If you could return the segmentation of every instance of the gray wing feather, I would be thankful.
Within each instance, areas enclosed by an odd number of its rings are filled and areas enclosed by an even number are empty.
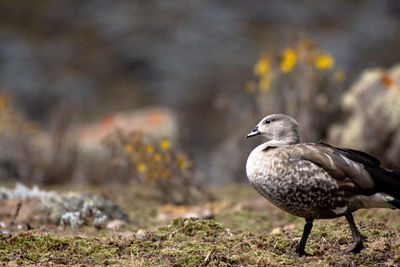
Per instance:
[[[330,176],[339,181],[342,181],[348,178],[358,186],[363,189],[368,189],[374,187],[374,182],[370,174],[365,170],[363,165],[348,158],[342,155],[331,148],[326,146],[320,146],[313,144],[302,144],[297,146],[297,148],[290,152],[289,160],[305,160],[310,161],[324,169]]]

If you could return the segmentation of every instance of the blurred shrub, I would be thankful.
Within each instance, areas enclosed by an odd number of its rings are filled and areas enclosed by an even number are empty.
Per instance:
[[[373,154],[382,160],[386,166],[400,170],[400,65],[395,65],[391,69],[387,70],[379,68],[365,70],[355,82],[351,86],[342,99],[342,107],[348,115],[347,119],[331,127],[329,133],[329,141],[337,145],[363,150]]]
[[[76,165],[76,151],[73,145],[65,140],[65,135],[68,122],[65,111],[60,110],[53,113],[53,120],[51,130],[49,135],[43,133],[39,127],[35,122],[25,119],[16,106],[11,95],[0,91],[0,179],[5,180],[19,180],[29,184],[34,183],[44,183],[51,184],[69,181],[74,173]]]
[[[37,133],[38,129],[36,124],[32,121],[24,120],[21,114],[17,110],[14,103],[12,96],[8,93],[0,91],[0,133],[2,138],[15,138],[19,134],[33,135]]]
[[[317,141],[326,136],[328,125],[334,121],[339,119],[340,101],[344,88],[345,73],[343,71],[334,69],[335,61],[332,55],[328,52],[323,50],[315,44],[312,40],[306,39],[301,39],[278,51],[271,49],[263,53],[254,66],[254,71],[255,79],[246,83],[244,90],[254,98],[259,120],[263,116],[272,113],[285,113],[294,117],[299,121],[301,130],[301,136],[308,141]]]
[[[113,179],[117,179],[124,183],[129,182],[147,183],[152,186],[154,195],[162,201],[178,204],[189,203],[195,201],[201,197],[207,196],[207,193],[203,185],[194,174],[191,162],[184,153],[178,151],[169,139],[152,137],[141,132],[133,132],[126,134],[119,131],[105,140],[106,146],[111,150],[111,160],[110,164],[113,175]]]

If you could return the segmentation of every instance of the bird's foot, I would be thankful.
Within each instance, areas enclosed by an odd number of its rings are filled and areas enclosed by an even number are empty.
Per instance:
[[[358,253],[363,249],[363,245],[362,238],[361,238],[358,240],[354,241],[352,245],[351,245],[345,249],[340,251],[340,253]]]
[[[346,211],[345,214],[346,220],[348,221],[350,228],[352,232],[354,242],[347,248],[339,252],[344,253],[351,253],[349,252],[355,253],[359,253],[363,248],[363,239],[366,239],[366,237],[362,235],[355,225],[354,219],[351,213],[352,212]]]

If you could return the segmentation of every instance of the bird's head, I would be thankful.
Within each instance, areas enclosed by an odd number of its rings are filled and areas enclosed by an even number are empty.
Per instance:
[[[272,142],[288,144],[298,143],[299,141],[298,124],[296,120],[289,116],[282,114],[271,114],[262,119],[257,125],[253,131],[252,131],[246,136],[247,138],[259,135],[263,136],[267,138]]]

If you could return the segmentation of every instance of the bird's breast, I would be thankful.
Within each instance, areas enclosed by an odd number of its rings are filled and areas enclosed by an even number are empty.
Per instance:
[[[246,165],[246,170],[248,178],[253,187],[262,195],[275,205],[284,210],[297,216],[310,218],[325,217],[332,217],[331,207],[333,207],[340,197],[337,196],[338,184],[330,175],[321,168],[311,162],[302,160],[294,161],[289,161],[289,155],[287,150],[279,148],[266,149],[261,145],[252,151],[248,158]]]

